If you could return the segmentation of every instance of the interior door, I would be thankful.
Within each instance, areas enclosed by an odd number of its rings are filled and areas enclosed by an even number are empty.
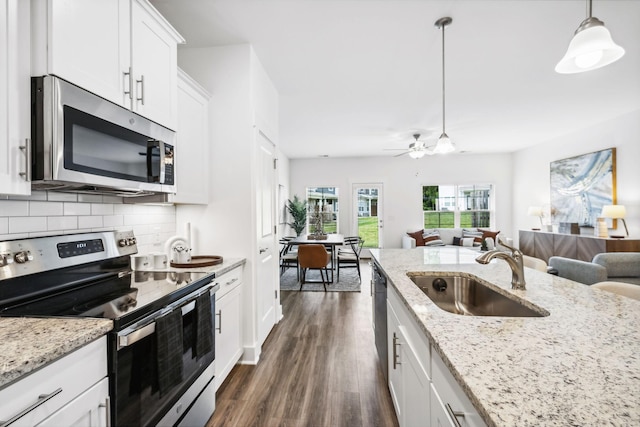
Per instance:
[[[276,321],[277,306],[279,301],[279,292],[277,287],[280,282],[276,280],[278,269],[278,252],[275,248],[275,195],[276,191],[275,146],[262,131],[257,130],[258,148],[258,154],[257,165],[258,169],[256,186],[257,190],[257,227],[258,235],[257,284],[258,338],[261,344],[266,338]]]
[[[371,183],[369,184],[354,184],[352,197],[353,203],[352,216],[353,214],[352,228],[356,234],[363,238],[364,242],[361,256],[365,258],[371,257],[367,248],[383,248],[383,202],[383,187],[381,183]]]

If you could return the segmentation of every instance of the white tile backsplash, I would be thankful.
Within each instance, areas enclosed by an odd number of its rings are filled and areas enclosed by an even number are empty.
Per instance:
[[[133,230],[138,242],[138,253],[163,251],[165,242],[176,233],[175,223],[176,215],[174,206],[123,204],[120,198],[107,196],[45,192],[34,192],[31,196],[13,197],[7,200],[0,200],[0,241],[5,240],[61,234],[110,230]]]

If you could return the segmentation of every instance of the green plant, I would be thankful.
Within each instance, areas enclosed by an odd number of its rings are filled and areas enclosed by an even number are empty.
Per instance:
[[[292,218],[292,222],[286,223],[293,228],[297,236],[300,236],[306,226],[307,218],[307,200],[300,200],[295,194],[293,200],[289,199],[287,205],[287,210]]]

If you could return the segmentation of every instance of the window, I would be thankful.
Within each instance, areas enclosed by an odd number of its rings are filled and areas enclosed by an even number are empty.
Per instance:
[[[309,187],[307,190],[308,214],[308,228],[309,232],[338,233],[338,215],[339,211],[338,194],[338,188],[334,187]]]
[[[456,227],[471,228],[481,227],[490,228],[491,224],[492,204],[491,195],[493,187],[489,184],[474,184],[472,185],[455,185],[423,186],[423,206],[424,228],[452,228]]]

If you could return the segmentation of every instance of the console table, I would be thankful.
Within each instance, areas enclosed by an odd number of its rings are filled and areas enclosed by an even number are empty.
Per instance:
[[[601,238],[592,236],[555,233],[549,232],[539,231],[519,230],[519,249],[526,255],[532,256],[543,260],[547,263],[551,256],[559,256],[586,261],[591,261],[594,256],[599,253],[610,252],[640,252],[640,239],[627,239]]]

